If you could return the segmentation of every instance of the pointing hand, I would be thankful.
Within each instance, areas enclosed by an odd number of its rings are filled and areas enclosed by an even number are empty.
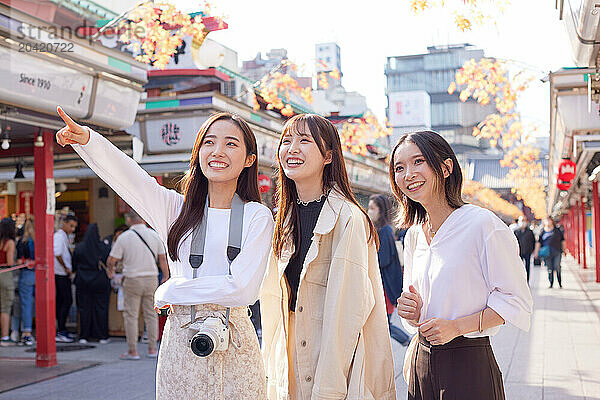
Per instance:
[[[59,144],[64,147],[69,144],[79,144],[84,145],[88,143],[90,136],[89,129],[74,122],[64,111],[59,105],[57,111],[59,115],[63,120],[66,124],[66,126],[59,130],[56,134],[56,139]]]

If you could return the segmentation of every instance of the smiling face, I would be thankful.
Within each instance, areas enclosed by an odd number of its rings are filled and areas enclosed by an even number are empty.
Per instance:
[[[322,181],[323,172],[325,165],[331,163],[331,156],[330,152],[326,153],[326,157],[323,156],[315,140],[309,130],[305,125],[303,131],[289,130],[284,134],[281,140],[278,152],[278,156],[281,167],[286,177],[293,180],[295,183],[311,181],[318,183]]]
[[[236,125],[229,121],[225,120],[217,120],[210,127],[204,136],[199,151],[199,160],[201,171],[205,175],[209,182],[217,182],[221,183],[233,181],[237,181],[243,169],[252,165],[257,157],[254,154],[248,155],[242,132]]]
[[[396,149],[394,156],[394,181],[403,194],[413,201],[426,205],[443,198],[443,194],[440,190],[439,179],[434,171],[427,163],[421,151],[414,142],[406,141]],[[447,168],[444,168],[444,176],[448,173]]]

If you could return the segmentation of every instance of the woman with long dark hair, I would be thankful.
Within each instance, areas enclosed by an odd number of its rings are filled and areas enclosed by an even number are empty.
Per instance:
[[[72,259],[73,269],[76,274],[74,282],[76,286],[76,298],[80,319],[80,343],[86,343],[92,338],[98,339],[102,343],[106,343],[108,339],[108,308],[111,288],[105,265],[110,249],[100,238],[97,223],[88,225],[82,240],[75,248]]]
[[[366,213],[358,204],[350,187],[338,132],[331,122],[317,115],[305,114],[292,117],[284,126],[278,149],[279,178],[277,188],[278,207],[272,252],[261,295],[261,308],[263,335],[263,353],[267,370],[269,399],[396,399],[393,360],[386,318],[384,297],[377,259],[378,234]]]
[[[388,196],[380,194],[370,196],[367,212],[377,230],[379,241],[378,258],[384,291],[390,334],[392,338],[403,345],[408,345],[409,341],[409,336],[400,328],[395,326],[391,323],[391,319],[397,300],[401,295],[403,283],[402,268],[400,261],[393,231],[391,224],[392,218],[392,207],[391,202]]]
[[[9,271],[0,274],[0,346],[9,346],[13,344],[10,340],[9,336],[10,322],[10,313],[14,297],[14,286],[13,273]],[[15,263],[16,247],[15,241],[16,235],[16,226],[14,221],[9,218],[5,218],[0,221],[0,270],[12,267]]]
[[[502,378],[488,338],[498,332],[500,325],[509,322],[523,330],[529,330],[532,302],[516,239],[512,231],[491,211],[462,202],[462,173],[455,155],[448,143],[437,132],[421,131],[402,136],[392,152],[389,175],[393,193],[402,205],[402,225],[409,228],[405,238],[404,271],[404,290],[398,301],[398,311],[406,328],[413,333],[417,333],[406,354],[405,365],[409,399],[425,399],[454,398],[463,400],[476,399],[505,399]]]
[[[132,207],[159,235],[166,242],[170,261],[170,279],[158,287],[155,294],[155,307],[171,310],[165,327],[158,360],[156,398],[161,399],[250,399],[263,400],[266,396],[266,379],[257,337],[248,315],[248,306],[256,301],[265,271],[273,230],[273,220],[270,210],[261,204],[258,186],[257,147],[255,137],[247,123],[238,116],[227,113],[212,114],[200,127],[190,158],[190,168],[183,180],[183,195],[160,185],[130,158],[97,133],[75,123],[59,108],[59,113],[67,125],[56,134],[60,145],[71,144],[84,161]],[[211,355],[199,358],[190,346],[189,339],[194,332],[188,328],[193,318],[195,325],[209,321],[228,328],[220,330],[226,349],[217,342]],[[203,258],[193,271],[190,257],[197,227],[205,227]],[[231,227],[241,234],[240,253],[232,259],[228,250],[230,218],[238,225]],[[242,209],[242,221],[234,221],[233,212]],[[208,342],[204,341],[197,350],[209,350]]]

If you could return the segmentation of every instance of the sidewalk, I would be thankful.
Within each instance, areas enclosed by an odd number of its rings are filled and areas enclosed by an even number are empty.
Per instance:
[[[511,326],[503,327],[491,341],[505,381],[506,398],[512,400],[600,400],[600,319],[591,303],[600,304],[600,285],[591,280],[591,272],[581,270],[570,256],[563,260],[563,289],[548,289],[546,270],[538,267],[532,268],[531,284],[534,301],[534,313],[530,332],[524,333]],[[90,400],[118,399],[129,400],[154,399],[154,389],[156,360],[144,358],[140,361],[119,361],[118,356],[127,348],[124,339],[116,339],[108,345],[98,345],[93,349],[58,354],[59,363],[87,362],[100,365],[90,367],[6,392],[0,394],[2,400],[28,400],[42,398],[46,400],[83,399]],[[403,359],[406,348],[392,340],[396,370],[396,380],[398,399],[406,399],[407,388],[401,375]],[[26,353],[22,347],[0,348],[0,368],[7,368],[6,357],[33,357],[33,353]],[[139,345],[140,354],[146,354],[147,345]],[[33,360],[30,372],[41,371],[33,367]]]
[[[498,335],[493,338],[492,344],[504,378],[507,399],[560,399],[587,400],[600,399],[600,323],[599,316],[590,299],[600,300],[600,284],[590,281],[588,273],[580,275],[581,269],[571,256],[563,257],[562,266],[563,289],[558,289],[556,280],[554,289],[548,289],[548,282],[545,268],[534,267],[531,279],[532,294],[534,301],[534,311],[530,331],[526,333],[510,326],[502,328]],[[582,277],[587,280],[582,283]]]

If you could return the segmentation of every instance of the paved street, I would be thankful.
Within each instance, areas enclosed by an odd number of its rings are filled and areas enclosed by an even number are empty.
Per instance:
[[[525,334],[512,327],[505,327],[493,340],[493,346],[505,380],[507,399],[582,400],[600,400],[600,322],[592,304],[600,305],[600,285],[586,280],[592,280],[592,272],[578,270],[572,259],[568,258],[563,261],[563,289],[548,289],[545,270],[534,268],[532,278],[532,286],[535,308],[531,331]],[[64,363],[85,361],[92,365],[84,369],[49,379],[0,394],[1,400],[36,399],[53,400],[78,399],[95,400],[114,399],[133,400],[154,398],[154,377],[156,361],[147,358],[137,362],[118,360],[118,355],[127,348],[123,339],[116,339],[110,344],[87,350],[58,353],[59,362]],[[406,398],[406,386],[400,374],[405,348],[394,342],[393,346],[396,366],[396,383],[399,400]],[[0,353],[2,369],[7,367],[6,357],[32,357],[32,353],[26,353],[23,348],[1,348]],[[147,349],[147,345],[139,345],[142,355]]]

